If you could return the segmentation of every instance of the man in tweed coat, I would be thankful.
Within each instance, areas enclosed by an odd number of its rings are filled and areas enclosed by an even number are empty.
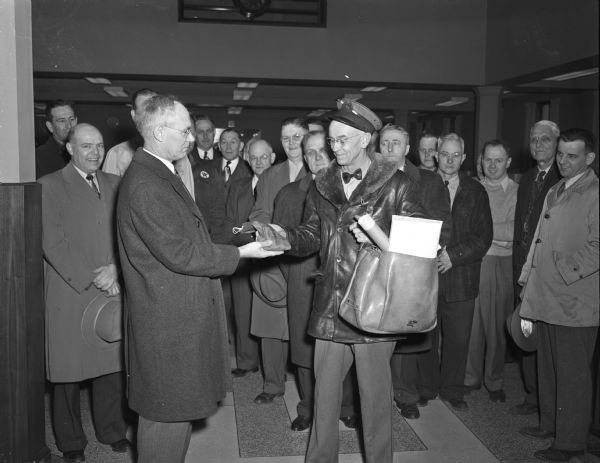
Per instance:
[[[223,295],[218,277],[233,273],[242,257],[260,258],[278,254],[262,250],[262,243],[255,242],[239,247],[213,244],[204,219],[194,201],[176,174],[172,162],[186,156],[194,141],[189,114],[183,105],[170,96],[158,95],[148,100],[138,128],[144,139],[144,148],[138,150],[121,183],[117,211],[119,249],[125,285],[126,364],[128,376],[128,398],[130,407],[139,413],[138,440],[138,463],[184,462],[191,433],[191,421],[210,416],[224,397],[230,377]]]

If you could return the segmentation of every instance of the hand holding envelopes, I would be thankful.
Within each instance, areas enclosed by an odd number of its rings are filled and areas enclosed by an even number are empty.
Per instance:
[[[339,315],[353,326],[367,332],[384,334],[428,332],[436,326],[437,296],[438,291],[437,252],[441,222],[407,217],[393,216],[392,232],[395,236],[390,236],[390,252],[382,251],[373,245],[363,245],[359,251],[351,279],[339,309]],[[404,252],[391,252],[392,246]]]

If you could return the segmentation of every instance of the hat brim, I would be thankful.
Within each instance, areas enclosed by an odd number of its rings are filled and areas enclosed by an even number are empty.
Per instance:
[[[526,338],[521,329],[520,305],[520,303],[506,320],[507,329],[513,340],[518,347],[524,351],[529,352],[533,352],[537,350],[538,346],[538,330],[535,322],[533,325],[532,333]]]
[[[253,291],[261,300],[272,307],[283,308],[287,307],[287,281],[278,265],[270,265],[270,266],[251,272],[250,279]]]
[[[92,347],[103,350],[118,349],[121,343],[122,335],[122,303],[120,295],[114,296],[108,296],[104,293],[100,293],[88,303],[82,315],[81,328],[83,340]],[[99,328],[110,332],[110,336],[106,336],[106,339],[100,336],[98,332]],[[111,323],[111,327],[100,327],[96,325],[99,323],[107,323]]]

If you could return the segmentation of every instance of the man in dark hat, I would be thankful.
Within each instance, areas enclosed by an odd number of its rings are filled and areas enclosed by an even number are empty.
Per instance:
[[[308,334],[316,338],[314,363],[315,375],[315,398],[312,430],[305,462],[337,461],[338,445],[338,420],[342,398],[342,382],[352,363],[356,363],[362,418],[366,463],[391,463],[393,459],[392,440],[392,388],[390,361],[396,340],[394,336],[377,336],[355,329],[339,317],[338,308],[353,271],[359,248],[357,240],[366,241],[366,236],[357,227],[355,217],[371,213],[379,227],[389,234],[392,215],[424,216],[419,200],[418,187],[407,175],[399,171],[395,162],[386,161],[380,153],[369,154],[368,148],[373,132],[381,128],[381,121],[371,110],[354,101],[342,101],[331,118],[328,141],[333,150],[336,160],[316,175],[314,187],[308,193],[303,224],[294,228],[284,227],[293,255],[306,256],[319,252],[321,276],[316,280],[312,312],[308,324]]]

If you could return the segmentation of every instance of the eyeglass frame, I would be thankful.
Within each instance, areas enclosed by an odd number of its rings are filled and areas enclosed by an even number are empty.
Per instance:
[[[325,139],[328,145],[333,149],[335,149],[334,148],[337,142],[338,143],[343,147],[344,147],[346,142],[351,139],[359,136],[363,135],[363,133],[359,133],[354,135],[345,137],[344,139],[329,137],[329,136]]]
[[[176,131],[184,135],[186,138],[191,135],[192,136],[194,136],[194,132],[191,126],[187,128],[188,129],[182,130],[166,125],[164,125],[162,126]]]
[[[452,161],[460,159],[464,154],[459,152],[449,153],[445,151],[441,151],[437,153],[440,158],[451,159]]]
[[[292,142],[292,141],[296,143],[301,142],[303,137],[304,137],[304,134],[300,134],[296,133],[298,134],[294,134],[290,137],[281,137],[280,140],[282,144],[288,144]]]

